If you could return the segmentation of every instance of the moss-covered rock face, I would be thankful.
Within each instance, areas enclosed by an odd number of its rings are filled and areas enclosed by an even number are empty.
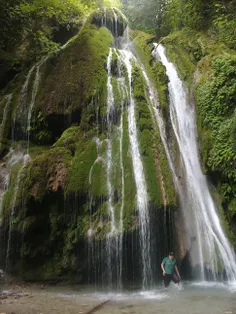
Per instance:
[[[3,122],[0,127],[1,156],[7,153],[10,145],[17,150],[17,143],[22,140],[21,147],[30,154],[32,160],[28,165],[23,165],[23,154],[18,161],[17,154],[13,152],[13,157],[6,158],[1,167],[2,174],[10,174],[9,188],[4,195],[4,182],[1,183],[1,197],[4,197],[1,217],[2,225],[2,239],[7,239],[11,233],[9,244],[3,240],[2,246],[3,252],[1,263],[4,268],[6,255],[12,262],[8,266],[13,272],[23,274],[25,279],[37,279],[48,280],[58,278],[64,273],[76,272],[79,276],[76,247],[87,235],[90,225],[90,211],[92,207],[95,214],[93,224],[95,229],[98,228],[98,237],[104,238],[106,231],[106,215],[104,215],[104,227],[98,227],[100,213],[106,213],[106,205],[103,200],[107,200],[106,177],[106,146],[103,123],[106,112],[107,57],[114,38],[108,29],[91,24],[88,20],[77,36],[64,48],[35,65],[30,70],[19,75],[8,85],[3,93],[8,96],[1,98],[0,107],[0,115]],[[95,138],[98,136],[101,143],[99,147]],[[26,143],[29,138],[31,143]]]
[[[57,138],[61,136],[62,132],[66,129],[73,123],[83,123],[84,130],[88,130],[88,124],[95,122],[96,108],[96,102],[100,104],[100,108],[104,107],[106,103],[106,82],[107,78],[106,65],[109,48],[113,41],[111,33],[105,28],[100,28],[87,22],[76,37],[63,49],[54,54],[51,54],[36,65],[31,68],[29,72],[25,72],[15,78],[13,82],[5,89],[5,94],[13,94],[7,116],[3,132],[4,138],[11,134],[14,140],[26,140],[30,134],[30,139],[36,144],[53,144]],[[84,110],[90,110],[90,115],[86,115],[86,120],[83,114]],[[29,126],[29,109],[31,107],[31,122]],[[2,100],[2,106],[7,102]],[[11,125],[11,115],[14,125]],[[4,107],[0,113],[3,115]],[[12,110],[12,115],[8,114]]]
[[[106,91],[106,61],[108,53],[108,49],[113,40],[107,29],[103,28],[98,28],[90,24],[86,24],[74,41],[70,43],[66,49],[55,56],[49,58],[45,65],[45,71],[42,76],[40,88],[36,106],[42,109],[45,116],[56,114],[70,114],[74,111],[79,110],[93,102],[93,98],[97,99],[99,97],[101,103],[105,103]]]
[[[2,248],[1,264],[3,268],[7,256],[10,262],[7,266],[14,274],[18,274],[26,280],[44,280],[65,279],[74,277],[76,281],[86,280],[87,260],[87,245],[93,245],[106,253],[105,247],[111,231],[111,219],[110,206],[114,209],[115,230],[117,238],[123,233],[130,245],[134,236],[137,240],[137,255],[139,248],[139,219],[137,209],[137,190],[130,141],[130,133],[128,111],[130,90],[126,69],[118,49],[112,48],[117,37],[123,34],[126,22],[116,9],[107,9],[106,14],[98,11],[91,16],[77,35],[67,46],[44,59],[27,71],[19,75],[4,91],[7,96],[2,98],[0,105],[0,117],[6,116],[5,124],[0,126],[1,154],[5,156],[11,145],[17,153],[19,143],[21,147],[21,157],[11,164],[7,158],[1,166],[7,165],[10,175],[8,188],[3,197],[2,216]],[[170,222],[177,205],[176,195],[165,152],[157,126],[153,119],[153,113],[150,106],[147,87],[140,66],[134,62],[132,74],[132,90],[135,102],[135,117],[138,133],[138,141],[141,158],[144,168],[144,174],[147,184],[148,204],[152,221],[158,221],[158,227],[153,222],[151,233],[155,239],[158,232],[169,237],[165,232],[173,227]],[[163,67],[148,61],[147,68],[160,92],[160,103],[164,111],[168,108],[167,81]],[[107,91],[108,75],[107,62],[110,51],[112,51],[110,78],[114,101],[114,110],[109,116],[107,110]],[[149,44],[152,40],[149,36],[140,33],[140,42],[147,58],[152,58]],[[169,239],[158,239],[158,245],[165,249],[170,246]],[[164,211],[168,211],[168,227],[164,228]],[[31,156],[31,160],[24,164],[23,151]],[[4,193],[3,183],[0,189]],[[122,243],[124,249],[126,242]]]

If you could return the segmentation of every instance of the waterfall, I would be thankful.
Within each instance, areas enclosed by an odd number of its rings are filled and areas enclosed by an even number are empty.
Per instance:
[[[35,104],[36,99],[39,87],[41,74],[40,75],[40,70],[44,63],[49,59],[50,55],[50,54],[43,59],[37,64],[36,69],[35,79],[34,81],[32,93],[31,100],[28,110],[27,123],[27,133],[28,151],[29,149],[30,134],[31,128],[31,123],[32,115]],[[32,70],[31,68],[30,72]]]
[[[26,102],[26,98],[27,96],[29,83],[33,72],[35,69],[35,64],[30,70],[28,73],[28,74],[22,88],[20,96],[20,100],[21,104],[25,105],[23,104]]]
[[[108,127],[107,134],[107,180],[108,202],[108,210],[110,218],[110,224],[111,226],[110,231],[107,236],[107,263],[108,281],[111,285],[113,281],[112,276],[113,271],[112,270],[113,266],[112,265],[112,259],[113,255],[118,256],[116,255],[117,249],[117,239],[116,232],[117,234],[115,219],[115,210],[113,204],[113,191],[111,173],[112,175],[112,137],[111,139],[112,126],[114,110],[114,98],[112,82],[111,64],[112,62],[113,50],[111,47],[110,50],[107,61],[107,70],[108,74],[107,83],[107,129]],[[116,262],[116,266],[118,262],[116,259],[115,264]]]
[[[118,36],[118,17],[113,7],[112,10],[114,17],[115,31],[115,40]]]
[[[122,18],[124,22],[128,24],[128,20],[126,16],[125,16],[121,10],[116,7],[113,7],[113,10],[117,12]]]
[[[12,226],[15,213],[15,209],[17,200],[18,192],[20,184],[21,176],[25,168],[30,161],[30,157],[27,153],[23,158],[23,163],[17,175],[14,191],[13,197],[11,202],[10,213],[11,213],[9,222],[9,226],[8,239],[7,246],[6,263],[5,270],[7,275],[10,275],[8,274],[10,263],[10,254],[12,234]]]
[[[6,156],[3,164],[1,164],[0,169],[0,183],[1,181],[0,188],[0,220],[1,222],[2,212],[2,205],[4,196],[8,190],[9,186],[9,182],[11,173],[11,170],[14,165],[22,160],[23,156],[23,152],[17,151],[15,151],[11,148],[9,152]]]
[[[12,98],[12,94],[5,96],[4,100],[6,100],[5,106],[4,108],[2,121],[0,127],[0,149],[1,149],[3,137],[4,135],[5,126],[6,122],[9,109],[9,106],[11,102]]]
[[[136,124],[135,103],[133,92],[132,82],[133,62],[138,63],[131,51],[125,49],[121,50],[111,47],[107,59],[107,114],[106,165],[107,208],[109,222],[104,252],[102,241],[99,247],[95,247],[92,238],[96,230],[93,230],[92,223],[92,206],[93,198],[90,194],[90,227],[88,231],[88,257],[93,260],[89,264],[90,271],[94,264],[94,254],[102,254],[102,258],[104,263],[103,268],[105,266],[103,278],[108,285],[110,290],[113,286],[120,290],[122,286],[123,266],[123,226],[125,198],[125,175],[123,150],[124,132],[124,115],[127,110],[128,137],[136,189],[136,206],[139,224],[139,243],[141,252],[140,258],[143,282],[143,289],[151,285],[152,281],[150,238],[150,223],[147,186],[143,168],[142,159],[139,148],[138,131]],[[119,205],[115,204],[113,198],[115,192],[114,187],[113,168],[119,166]],[[117,61],[117,76],[113,75],[112,70],[112,66],[113,55]],[[116,80],[119,96],[119,102],[114,93],[113,84]],[[89,183],[92,184],[94,164],[91,168],[89,175]],[[117,141],[118,153],[114,156],[113,146]],[[119,159],[119,164],[113,166],[114,158]],[[95,163],[100,161],[101,157],[98,153],[98,157]],[[116,114],[119,112],[119,120]],[[120,125],[116,126],[118,120]],[[124,47],[129,49],[129,46]],[[127,107],[125,106],[127,101]]]
[[[31,122],[32,114],[34,107],[37,94],[39,86],[40,78],[40,68],[42,63],[39,63],[36,68],[35,80],[33,86],[31,101],[30,105],[29,105],[27,121],[27,133],[28,151],[29,149],[30,134],[31,128]]]
[[[135,101],[133,96],[132,81],[132,62],[135,62],[135,59],[131,51],[127,50],[121,50],[122,60],[125,64],[128,76],[129,84],[129,101],[128,112],[129,134],[130,141],[132,154],[133,168],[137,192],[137,208],[139,216],[140,239],[142,259],[143,277],[143,287],[146,287],[151,284],[152,280],[151,260],[150,245],[150,221],[148,203],[148,197],[147,188],[142,161],[139,149],[138,137],[137,130],[135,114]]]
[[[115,50],[118,60],[117,67],[118,65],[118,85],[119,93],[121,97],[121,109],[120,126],[119,131],[120,129],[120,138],[119,142],[120,156],[121,181],[121,199],[122,197],[121,204],[120,212],[119,229],[119,249],[118,253],[119,261],[119,267],[120,265],[118,272],[119,283],[119,287],[122,287],[122,273],[123,251],[123,213],[124,209],[125,187],[125,176],[123,160],[123,151],[124,129],[124,111],[125,97],[127,97],[127,90],[125,86],[125,79],[121,74],[121,66],[122,62],[121,59],[121,55],[116,52],[116,50]]]
[[[195,247],[190,248],[193,265],[200,265],[201,271],[201,279],[205,280],[205,269],[209,270],[212,276],[212,279],[216,280],[218,274],[222,271],[220,268],[224,267],[229,281],[236,281],[236,272],[235,255],[222,229],[215,205],[211,196],[206,179],[202,172],[198,155],[197,142],[197,135],[194,106],[189,100],[187,90],[178,75],[175,66],[166,58],[164,46],[160,45],[156,49],[156,55],[158,55],[161,61],[165,66],[169,80],[170,108],[170,114],[172,126],[177,140],[184,169],[184,177],[186,190],[183,195],[183,189],[179,188],[183,212],[186,222],[188,237],[196,240]],[[175,178],[177,185],[181,183]],[[173,167],[173,163],[169,164]],[[167,148],[167,155],[169,154]]]
[[[113,49],[110,49],[110,51],[107,62],[108,79],[107,82],[107,120],[108,128],[107,149],[107,178],[108,200],[108,209],[110,214],[111,220],[111,231],[110,236],[114,235],[114,234],[116,230],[115,221],[115,217],[114,208],[112,204],[112,198],[113,192],[111,180],[112,162],[112,141],[111,136],[112,122],[112,118],[114,111],[114,100],[113,89],[111,81],[112,80],[111,73],[111,65],[113,53]]]
[[[20,99],[19,104],[16,109],[13,115],[12,136],[12,141],[14,141],[15,137],[15,125],[16,117],[20,120],[25,129],[27,130],[27,118],[25,118],[27,114],[27,100],[29,85],[31,78],[35,69],[35,64],[29,71],[27,75],[24,83],[21,90],[20,95]]]
[[[106,27],[107,25],[107,10],[105,6],[104,11],[104,20],[103,24],[104,22],[103,26]]]

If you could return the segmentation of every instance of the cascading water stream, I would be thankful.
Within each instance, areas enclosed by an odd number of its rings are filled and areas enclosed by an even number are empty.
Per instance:
[[[185,181],[188,192],[181,196],[182,199],[187,198],[187,203],[190,208],[183,208],[185,216],[187,219],[186,223],[189,227],[189,236],[196,237],[198,250],[197,252],[192,252],[193,262],[198,262],[201,267],[201,279],[205,279],[205,274],[204,269],[208,268],[212,274],[212,279],[216,280],[217,276],[220,271],[220,263],[224,268],[229,281],[236,281],[236,272],[235,255],[222,229],[215,205],[211,196],[206,179],[202,172],[198,156],[196,133],[196,125],[194,107],[189,101],[187,91],[179,78],[175,66],[166,58],[164,47],[160,44],[156,49],[156,53],[159,57],[166,68],[167,74],[169,78],[170,108],[171,121],[178,144],[182,160],[185,170]]]
[[[112,177],[111,179],[112,171],[112,137],[111,139],[112,131],[112,126],[114,110],[114,98],[112,82],[111,66],[113,53],[113,49],[111,47],[110,50],[107,61],[107,70],[108,74],[107,85],[107,128],[108,126],[107,135],[107,180],[108,202],[108,210],[110,218],[110,222],[111,226],[110,231],[107,236],[107,253],[108,281],[111,286],[114,279],[112,279],[113,273],[112,268],[113,270],[112,260],[113,254],[114,256],[114,251],[117,252],[117,238],[116,234],[117,232],[116,228],[115,215],[115,210],[113,204],[113,196]],[[114,257],[117,257],[116,253]],[[116,259],[116,265],[118,262]]]
[[[114,26],[115,39],[119,38],[118,37],[118,17],[113,7],[112,10],[114,16],[114,20],[115,28]]]
[[[2,215],[2,204],[4,196],[8,190],[11,172],[12,167],[23,159],[23,152],[19,151],[15,151],[11,148],[10,147],[9,153],[6,155],[5,160],[6,160],[4,164],[1,165],[0,170],[1,189],[0,196],[0,219]]]
[[[123,252],[123,215],[124,209],[125,187],[125,174],[123,160],[123,151],[124,129],[124,109],[125,97],[127,97],[127,90],[125,86],[125,79],[126,78],[122,77],[121,70],[121,66],[122,62],[121,59],[121,55],[116,52],[116,49],[115,52],[117,57],[118,77],[118,81],[117,79],[119,93],[121,97],[121,109],[120,126],[119,131],[120,129],[120,139],[119,144],[120,154],[120,158],[121,180],[121,206],[120,210],[119,231],[119,247],[117,251],[119,262],[119,267],[117,276],[119,279],[119,286],[121,289],[122,285],[122,274]]]
[[[107,25],[107,10],[105,6],[104,11],[104,17],[103,26],[106,27]]]
[[[107,149],[107,177],[108,199],[108,210],[110,214],[111,220],[111,231],[110,236],[113,236],[116,230],[115,221],[115,217],[114,208],[112,204],[112,196],[113,192],[111,180],[112,164],[112,143],[111,134],[112,122],[112,118],[114,111],[114,100],[113,89],[111,79],[112,81],[111,70],[111,65],[113,53],[113,51],[110,47],[110,52],[108,57],[107,64],[108,77],[107,84],[107,120],[108,128]]]
[[[125,199],[125,173],[123,161],[124,118],[125,103],[127,99],[128,127],[128,136],[129,138],[135,183],[137,193],[136,198],[136,205],[139,221],[139,242],[141,253],[141,264],[143,284],[144,289],[151,285],[152,281],[150,237],[150,223],[147,188],[142,161],[139,149],[138,134],[136,123],[135,106],[135,102],[133,94],[132,80],[133,62],[138,63],[130,50],[129,31],[127,26],[124,36],[123,43],[123,49],[110,48],[109,54],[107,60],[107,71],[108,75],[107,82],[107,150],[106,155],[107,163],[106,167],[107,173],[107,189],[108,197],[107,202],[110,226],[110,231],[108,231],[106,242],[106,254],[104,260],[106,260],[106,271],[110,288],[116,282],[116,287],[121,288],[122,284],[123,250],[123,215]],[[113,160],[114,156],[113,147],[117,140],[117,134],[119,134],[119,156],[115,157],[119,159],[120,173],[120,208],[114,207],[113,202],[114,191],[113,176]],[[118,13],[124,19],[124,23],[128,20],[117,8],[112,8],[113,16],[113,30],[115,34],[115,45],[119,44],[118,38]],[[112,62],[114,54],[116,54],[118,76],[112,74]],[[118,88],[120,105],[119,107],[113,89],[113,79]],[[116,127],[117,112],[119,112],[120,122],[119,128]],[[104,9],[104,15],[102,25],[106,27],[106,9]],[[90,174],[90,183],[92,179],[92,168]]]
[[[31,100],[28,110],[27,123],[27,140],[28,144],[27,151],[29,151],[30,134],[31,130],[31,123],[32,115],[35,104],[36,99],[39,87],[40,81],[41,76],[40,71],[41,68],[48,59],[49,59],[50,55],[50,54],[47,56],[39,62],[36,66],[36,72],[33,87],[32,93]],[[32,70],[31,68],[30,72]]]
[[[131,146],[133,167],[134,174],[137,192],[137,208],[139,216],[140,238],[141,251],[142,257],[143,279],[143,287],[145,288],[152,283],[152,279],[150,238],[150,221],[148,203],[148,197],[146,181],[145,179],[143,166],[139,149],[138,137],[137,130],[135,114],[135,101],[133,96],[132,81],[132,63],[137,62],[131,51],[127,50],[122,50],[120,51],[122,58],[122,60],[126,68],[128,74],[129,86],[129,100],[128,113],[129,135],[130,142]]]
[[[27,153],[23,158],[23,163],[17,175],[16,182],[14,190],[13,199],[12,197],[10,212],[11,213],[9,223],[8,241],[7,246],[6,263],[5,268],[6,274],[9,275],[8,270],[9,272],[10,260],[10,255],[12,234],[12,229],[13,219],[15,214],[15,210],[17,199],[18,192],[20,184],[21,176],[25,168],[30,161],[31,159],[29,155]]]
[[[5,127],[6,122],[7,120],[7,116],[9,108],[9,106],[11,102],[12,98],[12,94],[5,96],[4,101],[6,98],[6,103],[4,108],[2,121],[0,125],[0,148],[1,150],[2,143]]]
[[[36,68],[35,80],[33,86],[31,102],[29,106],[28,112],[27,123],[27,133],[28,151],[29,149],[30,134],[31,128],[31,122],[32,114],[34,107],[36,98],[38,91],[40,79],[40,68],[43,62],[42,62],[38,64]]]
[[[27,75],[24,83],[21,90],[20,97],[20,105],[16,108],[13,119],[12,137],[12,141],[14,140],[15,136],[15,123],[16,117],[20,118],[21,121],[23,115],[23,117],[25,117],[27,109],[27,98],[29,86],[29,83],[30,81],[36,66],[34,65],[29,71]],[[27,131],[27,121],[24,119],[23,123],[25,124],[24,126]]]

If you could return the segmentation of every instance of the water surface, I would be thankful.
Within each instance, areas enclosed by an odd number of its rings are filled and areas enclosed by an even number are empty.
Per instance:
[[[99,309],[96,313],[110,314],[127,313],[131,314],[152,313],[201,314],[205,313],[216,314],[236,314],[236,284],[211,283],[207,282],[195,283],[184,282],[179,287],[172,285],[166,289],[159,287],[150,291],[139,291],[109,292],[105,289],[99,289],[99,292],[95,292],[91,287],[73,286],[61,287],[63,286],[47,287],[29,287],[25,288],[13,287],[2,287],[9,291],[18,290],[20,297],[12,296],[5,300],[1,300],[0,308],[0,312],[12,312],[20,314],[59,313],[68,313],[72,314],[76,313],[85,314],[98,305],[106,301],[110,300],[110,302]]]

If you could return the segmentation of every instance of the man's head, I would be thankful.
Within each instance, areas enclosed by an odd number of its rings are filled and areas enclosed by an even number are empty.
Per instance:
[[[170,252],[169,255],[169,259],[172,260],[174,259],[174,252]]]

